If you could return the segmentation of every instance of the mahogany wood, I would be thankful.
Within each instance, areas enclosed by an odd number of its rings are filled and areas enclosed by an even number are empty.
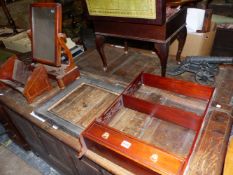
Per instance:
[[[179,80],[170,78],[166,78],[150,74],[146,73],[142,73],[126,88],[125,92],[126,94],[131,93],[131,94],[137,90],[138,89],[133,87],[138,87],[143,84],[146,85],[157,88],[166,90],[180,94],[191,97],[198,98],[204,100],[209,100],[210,97],[213,92],[213,88],[209,87],[210,86],[201,85],[196,83]]]
[[[128,161],[118,162],[122,166],[126,168],[130,165],[136,169],[132,171],[139,175],[139,171],[143,174],[155,174],[156,172],[159,174],[177,174],[181,171],[184,160],[153,146],[149,145],[134,139],[134,138],[119,134],[119,132],[113,129],[98,123],[93,123],[84,133],[86,138],[94,144],[94,147],[87,147],[92,150],[96,147],[102,146],[115,152],[121,156],[128,158]],[[124,140],[132,144],[129,149],[120,146]],[[155,154],[159,157],[157,162],[153,162],[151,159],[151,155]],[[104,139],[101,135],[105,132],[109,133],[110,137],[108,139]],[[140,164],[139,167],[132,164]],[[94,142],[98,141],[98,146]],[[168,165],[167,162],[171,162]],[[144,171],[140,170],[144,168]]]
[[[14,56],[13,56],[9,58],[8,59],[8,60],[1,65],[0,70],[0,77],[3,79],[8,79],[12,80],[14,67],[15,59],[17,58],[15,54]]]
[[[63,89],[68,85],[73,82],[76,78],[80,76],[80,73],[77,67],[74,68],[74,69],[70,71],[61,78],[62,79],[57,79],[58,84],[61,89]]]
[[[17,69],[15,65],[17,58],[16,56],[13,56],[9,58],[8,59],[0,68],[0,79],[5,80],[9,80],[13,82],[17,82],[21,84],[19,85],[24,85],[24,87],[19,87],[23,89],[21,90],[23,91],[19,90],[18,85],[12,85],[13,89],[14,88],[23,94],[29,103],[33,102],[34,99],[41,94],[46,91],[51,90],[52,87],[48,79],[48,77],[46,69],[41,65],[32,70],[34,71],[29,70],[28,72],[32,72],[28,74],[28,73],[25,72],[25,75],[18,75],[19,77],[21,76],[23,77],[28,75],[25,85],[24,82],[20,82],[14,78],[15,74],[14,71]]]
[[[178,62],[180,60],[180,56],[186,39],[187,31],[185,26],[186,14],[186,10],[182,10],[178,12],[168,19],[166,19],[166,14],[165,1],[156,0],[156,12],[157,18],[152,20],[147,19],[131,18],[124,18],[104,16],[93,16],[89,15],[89,18],[93,20],[95,30],[96,38],[96,47],[99,53],[103,63],[104,71],[108,70],[107,69],[107,61],[106,57],[104,53],[104,37],[107,36],[115,37],[153,42],[155,50],[160,60],[161,64],[161,75],[165,77],[169,49],[169,45],[177,38],[179,43],[178,51],[176,57]]]
[[[97,150],[98,154],[105,156],[112,161],[128,169],[136,174],[152,174],[156,173],[165,175],[170,174],[183,174],[184,171],[194,147],[205,115],[214,91],[214,89],[206,86],[199,85],[189,82],[156,76],[151,74],[141,73],[126,89],[110,107],[85,130],[81,135],[81,141],[85,148],[95,151]],[[187,156],[179,156],[149,143],[141,140],[140,139],[109,126],[108,124],[123,107],[127,108],[147,114],[149,116],[161,119],[195,131],[195,136],[191,147]],[[143,84],[154,87],[156,87],[184,95],[208,101],[205,105],[205,112],[199,116],[191,112],[183,111],[174,107],[170,107],[159,104],[152,103],[132,96],[139,88]],[[202,93],[199,95],[196,90],[190,90],[195,88]]]
[[[36,67],[33,71],[31,75],[28,79],[26,85],[25,85],[23,94],[27,99],[30,104],[36,97],[40,95],[44,92],[52,89],[52,87],[48,79],[48,77],[46,69],[41,65],[41,66]]]

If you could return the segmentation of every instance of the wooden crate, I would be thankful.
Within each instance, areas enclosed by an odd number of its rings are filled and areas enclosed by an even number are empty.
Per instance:
[[[109,108],[86,129],[81,135],[81,139],[84,149],[89,149],[123,167],[131,171],[136,174],[170,174],[183,174],[197,139],[205,115],[214,90],[213,88],[179,80],[165,78],[145,73],[141,73],[126,89]]]

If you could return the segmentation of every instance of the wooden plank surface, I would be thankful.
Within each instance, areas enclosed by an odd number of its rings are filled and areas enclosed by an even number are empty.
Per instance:
[[[107,108],[116,98],[117,95],[110,92],[101,88],[92,86],[87,84],[81,84],[81,86],[79,87],[73,92],[61,100],[51,108],[50,107],[50,112],[52,112],[58,116],[76,125],[78,125],[84,127],[84,128],[88,126],[94,119],[102,114]]]
[[[108,68],[106,72],[105,73],[102,69],[102,63],[97,51],[96,50],[92,50],[81,56],[77,62],[78,66],[83,74],[95,76],[98,75],[102,76],[104,78],[110,79],[114,79],[115,83],[117,81],[125,82],[123,83],[128,83],[132,81],[140,72],[145,71],[149,73],[151,73],[155,71],[159,73],[160,75],[160,66],[159,57],[158,59],[156,55],[149,54],[147,55],[136,52],[132,50],[129,50],[128,54],[125,54],[123,48],[121,49],[113,47],[110,46],[106,44],[104,49],[107,59],[108,64]]]
[[[195,136],[195,132],[193,130],[179,126],[175,124],[158,119],[137,111],[124,107],[118,112],[110,122],[109,126],[114,128],[118,130],[133,136],[148,143],[158,147],[169,152],[179,155],[181,157],[186,157],[188,154],[192,145]]]

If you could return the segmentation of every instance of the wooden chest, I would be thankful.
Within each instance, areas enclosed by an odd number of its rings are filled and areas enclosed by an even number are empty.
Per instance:
[[[110,106],[100,117],[93,121],[81,135],[81,141],[84,148],[83,153],[87,149],[91,150],[104,157],[136,174],[159,174],[168,175],[183,174],[183,173],[191,155],[201,128],[203,119],[207,111],[214,89],[210,87],[200,85],[189,82],[166,78],[144,73],[141,73]]]

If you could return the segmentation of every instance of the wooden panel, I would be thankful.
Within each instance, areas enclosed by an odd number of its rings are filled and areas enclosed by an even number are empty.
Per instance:
[[[41,142],[39,138],[32,125],[24,119],[18,114],[5,107],[4,108],[4,109],[7,113],[10,118],[14,124],[23,136],[30,146],[32,150],[39,154],[44,154],[45,151]]]
[[[129,161],[130,160],[137,164],[138,163],[145,167],[143,168],[149,167],[149,170],[153,170],[155,172],[153,173],[158,172],[162,174],[170,173],[171,174],[176,174],[180,173],[182,167],[183,159],[173,156],[172,155],[168,153],[155,148],[149,145],[144,144],[138,141],[137,141],[130,137],[126,137],[123,135],[119,135],[117,131],[109,128],[105,126],[94,123],[87,129],[91,129],[86,133],[85,133],[88,138],[92,140],[92,141],[97,139],[100,144],[115,151],[122,156],[130,157]],[[105,132],[109,133],[109,138],[105,139],[104,140],[103,135]],[[127,147],[122,145],[124,141],[129,143],[130,144],[129,148],[125,148]],[[157,160],[153,161],[151,156],[156,155],[157,159]],[[121,165],[124,166],[126,162],[122,162]],[[167,162],[173,162],[168,165]],[[114,163],[114,158],[112,160]],[[135,169],[137,169],[136,167],[135,165]],[[137,152],[137,154],[134,153]],[[92,137],[95,136],[97,137]]]
[[[74,165],[70,157],[69,152],[65,149],[67,149],[66,146],[55,138],[54,138],[47,133],[44,132],[39,129],[37,129],[37,131],[44,146],[53,165],[54,165],[60,170],[67,175],[75,175],[76,173]]]
[[[108,171],[104,169],[100,166],[86,157],[85,156],[80,159],[78,156],[77,152],[71,149],[68,150],[76,167],[77,171],[78,171],[79,175],[112,175]]]
[[[113,101],[116,97],[116,95],[110,92],[100,88],[85,84],[82,84],[81,86],[74,91],[52,107],[50,108],[50,112],[52,112],[62,118],[76,125],[79,125],[85,128],[86,127],[98,116],[110,105],[108,104],[113,102]]]
[[[2,124],[6,131],[9,137],[17,144],[21,147],[26,150],[30,150],[30,147],[22,135],[18,130],[10,119],[6,112],[5,112],[3,107],[0,104],[0,123]]]
[[[166,36],[166,26],[164,25],[159,26],[157,25],[142,24],[132,23],[122,23],[118,22],[118,23],[111,21],[93,21],[95,28],[95,33],[98,34],[110,36],[112,36],[124,38],[129,38],[139,40],[149,41],[158,40],[164,40],[169,36]]]
[[[101,173],[102,168],[93,162],[88,159],[84,157],[81,159],[80,159],[75,155],[78,153],[74,153],[73,155],[72,153],[73,160],[74,158],[75,163],[80,175],[102,175],[102,171]]]
[[[206,100],[210,99],[210,98],[212,95],[214,89],[208,86],[197,84],[191,82],[187,82],[175,79],[168,78],[164,78],[150,74],[144,73],[143,76],[143,83],[146,85],[159,88],[166,90],[167,90],[180,94],[187,96],[201,99]]]

